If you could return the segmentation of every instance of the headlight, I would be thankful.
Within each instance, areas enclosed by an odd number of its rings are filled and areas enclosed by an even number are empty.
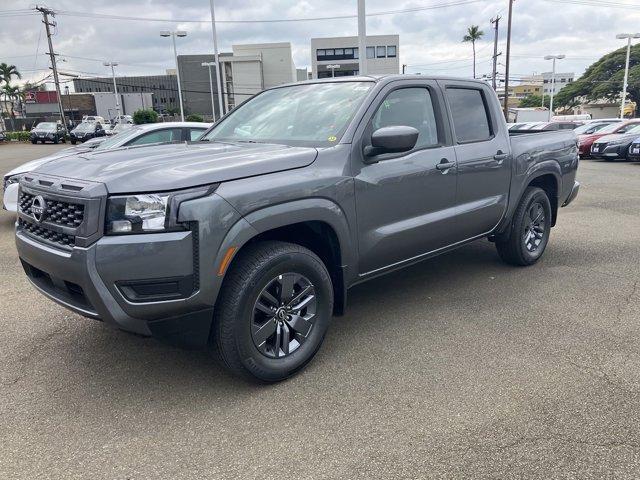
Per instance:
[[[201,197],[214,192],[218,185],[213,186],[201,187],[181,192],[167,193],[151,193],[123,196],[113,196],[108,199],[106,218],[106,234],[130,234],[182,230],[187,228],[178,222],[177,218],[178,208],[181,202]]]

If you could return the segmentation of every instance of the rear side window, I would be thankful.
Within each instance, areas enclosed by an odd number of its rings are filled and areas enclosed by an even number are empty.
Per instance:
[[[196,129],[194,128],[189,130],[189,136],[191,141],[195,141],[199,139],[206,130],[207,129]]]
[[[462,143],[485,141],[492,137],[489,117],[481,90],[464,88],[447,88],[447,98],[451,111],[457,142]]]
[[[167,129],[165,130],[160,130],[148,133],[128,143],[127,145],[142,145],[156,143],[164,143],[181,142],[181,129]]]

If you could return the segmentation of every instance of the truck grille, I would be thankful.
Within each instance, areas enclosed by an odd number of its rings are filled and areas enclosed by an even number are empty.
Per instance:
[[[75,237],[62,233],[53,231],[45,226],[32,223],[26,221],[19,217],[18,222],[18,226],[24,231],[30,234],[30,235],[46,242],[52,243],[68,249],[72,248],[75,242]]]
[[[82,224],[84,217],[84,205],[48,199],[45,199],[46,203],[46,218],[48,222],[72,228],[77,228]],[[25,192],[21,192],[18,200],[20,211],[32,217],[31,206],[35,196]]]

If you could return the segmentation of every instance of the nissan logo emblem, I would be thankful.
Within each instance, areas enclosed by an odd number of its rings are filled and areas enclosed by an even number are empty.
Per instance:
[[[31,212],[34,219],[39,223],[43,221],[45,216],[46,208],[46,201],[42,196],[38,195],[39,196],[34,197],[32,201],[31,208]]]

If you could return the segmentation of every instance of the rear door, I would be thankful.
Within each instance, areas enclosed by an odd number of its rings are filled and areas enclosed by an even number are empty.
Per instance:
[[[455,156],[448,127],[444,117],[444,102],[436,81],[394,81],[381,90],[368,110],[356,134],[352,149],[352,165],[355,182],[356,209],[358,226],[359,270],[361,275],[371,274],[409,261],[450,244],[454,227],[456,179]],[[382,155],[373,159],[364,157],[363,148],[370,144],[371,134],[379,128],[398,125],[414,127],[420,132],[416,146],[409,152]]]
[[[490,232],[500,222],[507,208],[511,174],[510,144],[502,115],[494,98],[490,98],[494,93],[475,82],[455,81],[441,81],[444,91],[452,127],[457,163],[457,194],[456,198],[457,212],[456,233],[458,242]]]

